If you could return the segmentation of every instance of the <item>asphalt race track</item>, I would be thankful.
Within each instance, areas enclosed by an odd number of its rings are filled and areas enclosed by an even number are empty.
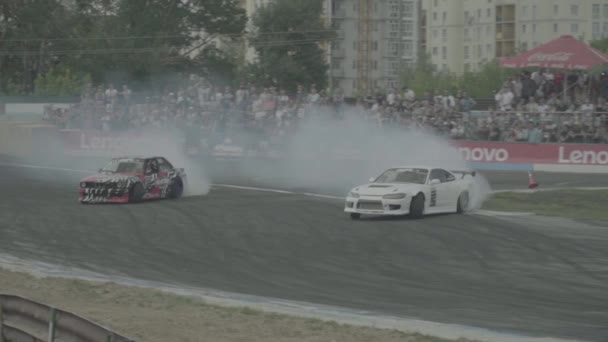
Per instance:
[[[297,195],[214,187],[209,195],[134,205],[81,205],[76,200],[76,185],[82,174],[60,171],[25,169],[0,165],[0,182],[3,192],[0,202],[0,251],[14,256],[132,277],[255,295],[340,306],[439,322],[459,324],[518,334],[605,341],[608,333],[608,229],[558,219],[509,216],[455,215],[428,217],[422,220],[398,219],[369,219],[354,223],[343,213],[341,201]],[[579,186],[599,185],[605,177],[596,176],[546,176],[542,182],[554,185]],[[514,175],[490,174],[490,180],[498,188],[526,187],[526,173]]]

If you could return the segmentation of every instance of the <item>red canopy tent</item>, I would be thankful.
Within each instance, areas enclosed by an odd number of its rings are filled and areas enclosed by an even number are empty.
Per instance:
[[[508,57],[500,59],[500,65],[509,68],[522,68],[535,67],[552,69],[585,70],[608,63],[608,55],[592,47],[570,35],[564,35],[519,55],[514,57]]]
[[[608,64],[608,55],[594,48],[570,35],[563,35],[558,38],[536,47],[515,57],[506,57],[499,60],[500,65],[507,68],[525,68],[534,67],[551,69],[580,70],[588,70],[600,65]],[[568,95],[567,76],[564,80],[563,90],[564,98]]]

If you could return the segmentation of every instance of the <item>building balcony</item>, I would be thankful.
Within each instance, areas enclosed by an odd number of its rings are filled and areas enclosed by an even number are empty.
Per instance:
[[[345,77],[345,73],[344,69],[332,69],[331,74],[332,77],[337,78],[343,78]]]
[[[345,18],[347,17],[345,9],[338,9],[332,13],[332,17],[335,18]]]
[[[333,58],[345,58],[346,54],[344,49],[333,49],[331,53]]]

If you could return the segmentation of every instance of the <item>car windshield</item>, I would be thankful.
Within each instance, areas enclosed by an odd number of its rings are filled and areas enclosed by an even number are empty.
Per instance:
[[[113,160],[101,169],[102,172],[121,173],[139,173],[143,172],[143,165],[144,165],[143,161],[131,160]]]
[[[386,171],[375,180],[375,183],[404,183],[425,184],[427,178],[428,170],[426,169],[391,169]]]

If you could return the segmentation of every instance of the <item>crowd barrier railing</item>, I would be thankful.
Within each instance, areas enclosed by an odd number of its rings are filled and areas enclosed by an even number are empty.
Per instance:
[[[119,342],[136,341],[112,331],[75,314],[43,304],[18,296],[0,294],[0,342],[16,342],[27,341],[40,342],[71,341],[94,342]]]

